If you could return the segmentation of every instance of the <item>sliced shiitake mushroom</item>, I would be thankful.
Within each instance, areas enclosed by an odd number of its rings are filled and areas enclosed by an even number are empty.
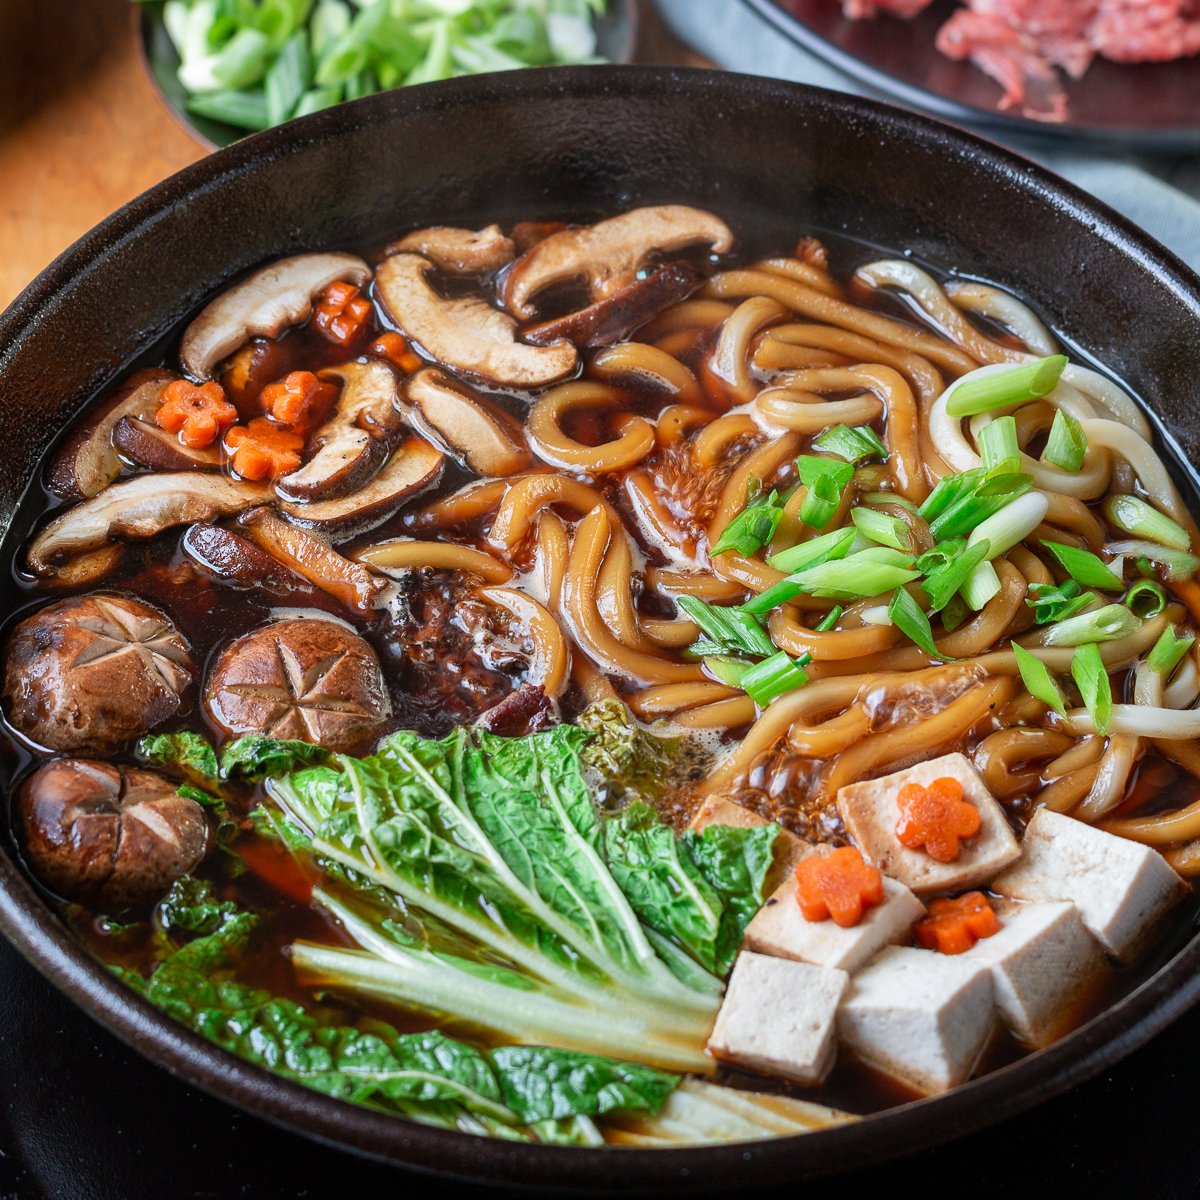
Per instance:
[[[41,576],[55,573],[55,559],[97,549],[116,536],[144,540],[175,526],[235,514],[262,502],[272,493],[265,485],[233,480],[223,475],[189,472],[145,474],[113,484],[97,495],[76,505],[55,518],[31,541],[25,562],[30,572]]]
[[[506,477],[529,466],[532,461],[521,423],[477,392],[439,370],[431,368],[419,372],[408,380],[404,395],[411,406],[410,417],[415,426],[445,446],[479,476]]]
[[[196,470],[218,470],[221,466],[221,453],[216,447],[198,448],[185,446],[176,435],[151,422],[127,415],[117,423],[112,432],[113,444],[125,458],[137,465],[153,470],[177,471]]]
[[[414,231],[388,246],[384,253],[388,255],[404,252],[418,253],[431,260],[441,269],[451,274],[468,275],[497,270],[512,261],[515,252],[513,240],[504,235],[498,225],[493,224],[479,231],[453,227],[436,226]]]
[[[277,481],[276,490],[283,499],[294,501],[324,500],[346,495],[363,485],[385,462],[390,448],[403,429],[395,376],[390,367],[380,362],[351,362],[321,371],[320,379],[341,384],[341,389],[334,414],[317,432],[314,439],[316,450],[306,464]]]
[[[47,475],[47,484],[53,492],[64,499],[88,499],[97,495],[120,475],[121,461],[112,441],[114,428],[125,418],[144,419],[153,416],[161,402],[162,393],[175,376],[164,370],[153,369],[139,372],[130,378],[113,397],[90,413],[76,428],[53,457]]]
[[[521,334],[532,344],[549,344],[565,338],[581,347],[596,348],[609,346],[626,339],[635,330],[648,322],[665,309],[689,295],[702,284],[703,279],[699,272],[686,263],[672,263],[655,268],[643,279],[637,279],[610,295],[579,311],[525,328]]]
[[[196,801],[179,794],[177,785],[154,772],[94,760],[66,758],[44,764],[21,785],[19,798],[24,856],[40,880],[57,894],[79,903],[111,911],[145,907],[160,898],[175,880],[193,870],[203,858],[208,844],[208,826],[202,809]]]
[[[722,253],[732,248],[733,236],[727,225],[711,213],[683,205],[663,205],[639,208],[588,227],[566,229],[539,242],[517,260],[509,270],[504,285],[504,299],[511,313],[525,320],[534,316],[533,298],[548,286],[573,281],[585,282],[591,300],[598,300],[619,290],[634,280],[638,270],[654,252],[666,253],[699,243],[710,243],[714,252]]]
[[[502,386],[531,389],[554,383],[573,373],[579,359],[571,343],[534,347],[516,341],[516,322],[478,297],[441,298],[424,278],[433,265],[424,257],[402,252],[384,260],[377,269],[376,284],[379,296],[398,327],[430,357],[455,370]]]
[[[314,533],[290,523],[265,507],[251,511],[240,518],[239,525],[254,543],[279,563],[296,572],[327,594],[358,613],[369,614],[377,610],[393,587],[389,580],[340,555]]]
[[[181,540],[181,548],[195,563],[235,587],[262,591],[282,603],[312,605],[326,603],[326,597],[306,579],[238,533],[215,524],[197,523],[188,529]]]
[[[278,506],[291,523],[320,532],[336,540],[343,540],[376,527],[398,510],[405,500],[433,486],[440,477],[446,456],[422,438],[410,437],[394,451],[386,464],[369,482],[352,494],[334,499],[313,501],[306,504],[282,503]]]
[[[288,326],[301,323],[311,315],[314,298],[330,284],[340,280],[362,286],[369,281],[372,271],[360,257],[344,253],[309,253],[281,259],[258,270],[211,301],[185,330],[180,347],[180,360],[185,370],[196,379],[210,379],[215,368],[254,335],[275,338]]]

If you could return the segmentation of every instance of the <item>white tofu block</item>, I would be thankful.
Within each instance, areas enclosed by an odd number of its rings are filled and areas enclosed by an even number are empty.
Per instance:
[[[805,918],[797,901],[795,877],[783,882],[747,926],[743,945],[748,949],[763,954],[812,963],[853,973],[886,945],[909,941],[913,923],[924,915],[924,907],[908,887],[884,876],[884,903],[866,911],[861,921],[853,927],[843,928],[830,919],[812,923]]]
[[[692,817],[690,827],[701,832],[710,825],[727,825],[739,828],[750,828],[764,826],[772,823],[759,814],[730,800],[715,796],[707,799]],[[819,848],[780,826],[774,846],[773,863],[765,881],[765,889],[768,894],[791,877],[799,861]]]
[[[992,888],[1002,895],[1030,901],[1073,901],[1089,931],[1114,958],[1125,964],[1132,963],[1152,940],[1168,911],[1188,893],[1188,886],[1154,849],[1095,828],[1073,818],[1042,808],[1037,811],[1025,830],[1020,861],[996,879]]]
[[[961,753],[952,753],[877,779],[851,784],[838,790],[837,805],[849,835],[868,861],[918,894],[961,891],[986,883],[1020,855],[1020,848],[1003,811],[971,763]],[[912,850],[900,844],[896,832],[899,821],[898,792],[908,782],[926,786],[945,776],[956,778],[963,787],[963,798],[978,810],[982,819],[978,834],[961,842],[958,857],[951,862],[941,864],[922,849]]]
[[[960,959],[985,964],[991,969],[997,1011],[1019,1040],[1035,1049],[1051,1044],[1086,1019],[1112,975],[1099,944],[1086,929],[1074,904],[1067,902],[1031,903],[1000,902],[996,909],[1003,927],[995,935],[982,939]]]
[[[835,1053],[838,1006],[850,983],[846,972],[742,951],[736,962],[707,1049],[716,1058],[755,1072],[772,1075],[807,1084],[821,1083],[832,1065]]]
[[[864,1060],[924,1093],[938,1093],[968,1080],[996,1028],[992,974],[988,965],[917,948],[890,946],[852,978],[850,989],[838,1013],[839,1038]]]

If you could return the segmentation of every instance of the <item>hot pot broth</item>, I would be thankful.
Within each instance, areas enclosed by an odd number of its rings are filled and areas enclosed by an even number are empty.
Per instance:
[[[730,230],[711,214],[665,208],[590,226],[420,232],[366,256],[310,256],[233,289],[192,322],[153,374],[106,394],[48,459],[44,510],[11,552],[24,604],[10,625],[6,707],[16,779],[13,827],[28,862],[90,947],[137,986],[212,942],[219,974],[251,989],[239,1017],[278,1000],[304,1006],[318,1026],[394,1038],[388,1085],[354,1086],[353,1055],[296,1077],[338,1095],[462,1129],[552,1140],[653,1144],[798,1132],[948,1087],[1060,1036],[1146,972],[1194,907],[1177,879],[1196,870],[1195,655],[1195,525],[1150,444],[1142,414],[1117,385],[1076,361],[1063,372],[1057,339],[1017,300],[987,285],[938,282],[913,265],[851,245]],[[650,1063],[623,1094],[555,1111],[498,1109],[393,1083],[407,1035],[437,1029],[479,1048],[529,1043]],[[548,755],[593,797],[561,851],[591,855],[563,901],[529,825],[525,850],[478,814],[567,803],[524,777]],[[912,1008],[965,1003],[974,1030],[962,1045],[890,1045],[883,1029],[927,965],[935,994]],[[401,826],[380,843],[371,822],[428,809],[442,844],[466,847],[453,901]],[[420,972],[429,953],[499,975],[458,1008],[433,986],[418,995],[392,969]],[[683,1008],[679,1020],[638,1019],[608,1039],[574,1027],[575,1005],[599,1023],[594,976],[617,982],[635,1011]],[[704,1076],[716,1065],[722,1084],[797,1098],[733,1119],[724,1091],[671,1091],[672,1072]],[[1069,844],[1108,891],[1129,893],[1113,914],[1056,879],[1053,845]],[[206,776],[176,742],[138,737],[185,730],[218,747],[271,738]],[[535,980],[544,1030],[500,1017],[511,973]],[[803,907],[850,886],[844,854],[870,876],[850,918]],[[823,1026],[819,1046],[771,1036],[792,1011]],[[1054,954],[1084,983],[1064,991],[1026,964]],[[183,1018],[246,1054],[209,1008],[190,1001]],[[545,740],[578,720],[604,752]],[[123,662],[115,702],[94,679],[105,659]],[[598,911],[634,922],[613,941],[589,926]],[[500,1058],[481,1068],[510,1096],[513,1064]],[[965,820],[951,853],[932,850],[955,814]],[[252,934],[222,945],[238,914],[257,914]],[[372,757],[394,729],[425,740]],[[686,927],[707,903],[712,936],[691,940]],[[811,846],[836,848],[838,869],[812,868]],[[179,830],[199,818],[208,832],[196,853]],[[164,493],[110,504],[137,480]],[[907,842],[890,810],[908,786]],[[977,369],[1032,360],[1026,377]],[[744,950],[721,1007],[720,990],[744,933]],[[562,1061],[521,1066],[543,1082]],[[502,759],[504,746],[529,746],[530,761]],[[349,758],[296,755],[305,742]],[[615,910],[586,890],[617,888]],[[507,902],[529,928],[506,929]],[[973,915],[946,902],[977,895]],[[461,810],[484,832],[456,829]]]

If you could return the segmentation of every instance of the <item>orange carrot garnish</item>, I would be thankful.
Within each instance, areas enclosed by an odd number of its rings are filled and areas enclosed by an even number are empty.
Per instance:
[[[941,898],[930,902],[927,915],[915,924],[914,931],[917,941],[922,947],[950,955],[962,953],[970,949],[978,940],[992,936],[1000,930],[1001,925],[985,894],[975,891],[953,898]]]
[[[176,434],[184,445],[194,448],[208,447],[239,418],[237,409],[227,401],[221,385],[211,382],[199,385],[180,379],[172,382],[163,391],[161,404],[155,415],[155,422],[163,429]]]
[[[836,849],[826,856],[812,855],[801,860],[796,869],[796,892],[801,911],[806,920],[816,922],[831,919],[841,927],[852,927],[861,921],[866,910],[882,903],[884,898],[883,879],[880,871],[865,862],[860,851],[855,847],[848,846]]]
[[[358,288],[348,283],[333,282],[324,290],[315,306],[312,319],[315,325],[326,337],[341,344],[348,344],[362,336],[370,324],[372,313],[372,306],[369,300],[361,295]]]
[[[305,440],[302,436],[273,422],[264,416],[253,420],[246,426],[239,425],[229,429],[225,436],[224,444],[231,457],[233,471],[242,478],[255,481],[276,478],[294,471],[299,467]]]
[[[913,850],[922,849],[937,862],[952,862],[960,854],[960,839],[968,839],[978,833],[981,824],[980,811],[964,799],[962,785],[951,776],[934,780],[926,787],[916,783],[905,784],[900,790],[897,799],[900,816],[895,832],[902,845]]]
[[[298,433],[306,432],[321,423],[337,390],[335,385],[324,383],[311,371],[292,371],[282,379],[267,385],[260,394],[260,401],[264,410],[278,422],[288,426]]]
[[[394,332],[386,332],[376,339],[368,349],[371,353],[388,361],[410,375],[422,367],[422,359],[411,350],[408,342],[399,334]]]

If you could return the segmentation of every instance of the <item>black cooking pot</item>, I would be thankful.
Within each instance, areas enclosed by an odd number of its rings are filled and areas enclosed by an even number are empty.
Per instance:
[[[121,210],[60,257],[0,319],[0,440],[7,462],[0,480],[0,522],[7,528],[47,446],[85,401],[222,285],[260,261],[301,250],[369,243],[404,227],[612,210],[647,202],[682,201],[712,208],[736,223],[802,232],[818,227],[872,242],[1009,286],[1143,395],[1184,464],[1200,460],[1196,365],[1200,360],[1200,279],[1129,223],[1048,174],[982,141],[921,118],[857,98],[768,80],[705,72],[613,67],[559,69],[462,80],[376,96],[261,134],[192,166]],[[938,1098],[913,1103],[860,1123],[802,1137],[735,1146],[664,1151],[532,1147],[437,1131],[328,1099],[220,1052],[140,1001],[86,954],[23,875],[10,842],[0,839],[0,928],[35,965],[93,1016],[150,1057],[199,1086],[268,1119],[379,1159],[462,1176],[555,1187],[674,1190],[760,1186],[877,1161],[999,1120],[1064,1090],[1127,1054],[1193,1004],[1200,993],[1200,936],[1165,948],[1148,982],[1053,1047]],[[1190,491],[1190,468],[1178,467]]]

